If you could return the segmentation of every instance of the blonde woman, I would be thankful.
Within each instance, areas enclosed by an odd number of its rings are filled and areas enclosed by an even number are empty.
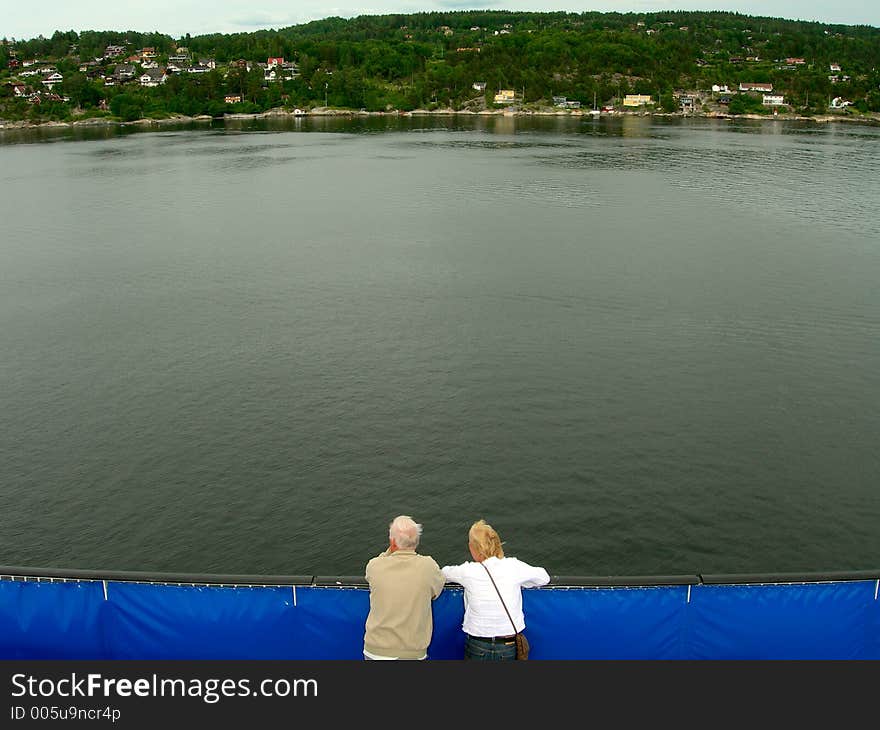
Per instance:
[[[469,549],[474,561],[455,566],[443,566],[442,572],[446,580],[463,586],[465,611],[462,629],[466,635],[464,658],[472,660],[514,660],[516,655],[515,634],[525,629],[521,589],[545,585],[550,581],[546,569],[532,566],[513,557],[505,557],[500,535],[481,518],[471,526],[468,536]],[[502,605],[499,592],[507,609]]]

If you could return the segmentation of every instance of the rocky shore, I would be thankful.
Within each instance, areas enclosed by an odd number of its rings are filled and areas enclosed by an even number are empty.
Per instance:
[[[211,122],[213,117],[206,115],[193,116],[176,115],[165,118],[157,119],[143,119],[126,122],[111,117],[93,117],[84,119],[67,121],[49,121],[41,122],[0,120],[0,130],[7,129],[39,129],[93,127],[120,126],[139,127],[159,127],[184,123],[201,122]]]
[[[530,110],[493,109],[480,111],[445,109],[401,111],[375,111],[340,109],[322,107],[304,111],[291,111],[281,108],[272,109],[265,112],[248,114],[226,114],[216,120],[250,120],[313,117],[395,117],[440,116],[484,117],[490,116],[591,118],[597,115],[588,110],[558,110],[552,109]],[[880,124],[880,113],[871,113],[859,115],[844,114],[803,115],[791,113],[783,113],[771,115],[749,114],[735,115],[719,112],[674,113],[650,111],[619,111],[601,112],[598,116],[603,118],[614,117],[702,118],[713,119],[772,121],[799,121],[820,123],[843,122],[853,122],[867,124]],[[33,122],[0,120],[0,130],[13,129],[67,128],[117,126],[147,128],[194,123],[209,123],[216,119],[208,115],[189,116],[176,115],[165,118],[157,119],[143,119],[125,122],[109,117],[95,117],[81,120]]]

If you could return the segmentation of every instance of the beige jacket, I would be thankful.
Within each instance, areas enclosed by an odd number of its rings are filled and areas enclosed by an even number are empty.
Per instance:
[[[438,565],[430,556],[420,555],[412,550],[399,549],[391,554],[387,550],[367,563],[366,578],[370,587],[370,609],[366,622],[364,641],[364,649],[371,654],[404,659],[419,659],[423,657],[431,640],[433,628],[431,602],[442,592],[445,579]]]

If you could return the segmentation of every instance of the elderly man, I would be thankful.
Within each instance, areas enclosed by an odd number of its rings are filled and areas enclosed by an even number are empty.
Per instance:
[[[370,610],[366,622],[363,651],[365,659],[425,659],[432,635],[433,627],[431,602],[442,592],[445,580],[437,563],[429,556],[416,554],[423,526],[413,521],[410,516],[400,515],[389,524],[389,548],[366,564],[366,578],[370,587]]]

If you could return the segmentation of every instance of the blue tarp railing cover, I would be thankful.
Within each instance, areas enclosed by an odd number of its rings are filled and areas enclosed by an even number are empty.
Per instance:
[[[41,582],[1,580],[0,589],[0,659],[361,659],[364,621],[370,604],[368,590],[356,587],[171,585],[114,581]],[[542,588],[524,591],[524,607],[533,659],[880,659],[880,606],[875,579],[850,581],[782,584]],[[431,659],[462,659],[462,590],[450,585],[433,604],[434,637],[428,651]]]

